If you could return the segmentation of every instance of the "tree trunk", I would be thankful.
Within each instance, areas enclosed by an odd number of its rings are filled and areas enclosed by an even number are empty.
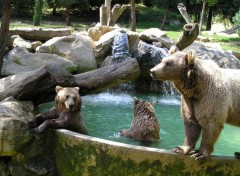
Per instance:
[[[15,75],[0,79],[0,101],[7,97],[12,96],[18,100],[29,101],[33,101],[34,105],[38,105],[46,102],[53,101],[56,94],[54,90],[56,85],[64,86],[69,87],[78,86],[80,89],[80,94],[84,95],[92,93],[96,93],[100,91],[137,78],[140,73],[138,63],[136,59],[130,59],[117,64],[111,65],[88,72],[76,75],[71,74],[62,68],[58,66],[54,65],[49,65],[30,72],[19,73]]]
[[[164,15],[160,28],[162,30],[166,22],[167,17],[168,13],[168,9],[166,9]]]
[[[10,17],[11,5],[10,7],[11,1],[9,0],[3,0],[2,3],[2,22],[1,27],[0,42],[1,46],[0,44],[0,77],[2,77],[1,72],[3,62],[3,58],[5,54],[7,44],[9,29]]]
[[[131,2],[131,31],[136,31],[136,21],[135,6],[135,0],[130,0]]]
[[[127,7],[126,5],[122,5],[122,6],[118,4],[116,4],[110,12],[110,17],[109,15],[108,24],[106,25],[110,26],[114,26],[115,25],[117,20],[125,10]]]
[[[211,29],[212,22],[213,12],[212,7],[209,8],[209,9],[207,21],[206,31],[210,31]]]
[[[107,15],[108,17],[107,10],[106,6],[101,6],[100,9],[100,25],[103,26],[107,25],[107,20],[108,18]]]
[[[201,33],[202,23],[203,25],[204,16],[206,4],[206,0],[203,0],[202,12],[201,13],[200,22],[199,29],[199,33]]]
[[[107,19],[105,20],[108,20],[110,15],[111,4],[112,0],[105,0],[105,4],[107,16]]]
[[[70,7],[67,6],[66,9],[65,15],[66,21],[66,25],[69,26],[70,26]]]

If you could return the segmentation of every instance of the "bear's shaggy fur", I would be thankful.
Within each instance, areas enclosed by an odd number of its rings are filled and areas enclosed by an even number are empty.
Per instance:
[[[181,52],[176,53],[163,59],[162,62],[150,70],[153,79],[158,80],[170,80],[181,95],[181,109],[185,130],[184,146],[174,147],[173,152],[178,153],[191,154],[196,159],[207,159],[214,150],[214,146],[224,126],[224,122],[236,126],[240,126],[240,70],[228,69],[221,69],[215,62],[208,60],[201,60],[195,57],[194,51],[188,51],[187,53]],[[198,150],[195,150],[195,145],[202,132],[202,138],[200,146]]]
[[[29,120],[28,125],[30,128],[34,128],[34,131],[38,133],[42,133],[49,128],[59,129],[61,128],[84,134],[88,134],[84,124],[83,118],[81,115],[81,98],[79,94],[79,88],[77,87],[65,87],[65,88],[58,86],[56,86],[56,90],[55,88],[57,94],[55,98],[55,102],[56,106],[50,110],[48,112],[39,114],[33,118],[34,119],[30,121]]]
[[[134,99],[134,103],[133,107],[134,115],[130,129],[128,130],[125,129],[121,130],[121,135],[125,137],[132,138],[137,140],[148,141],[152,142],[153,141],[159,140],[160,136],[159,131],[160,133],[160,125],[158,120],[155,114],[153,104],[154,106],[154,102],[150,103],[144,100],[138,100],[135,96]]]

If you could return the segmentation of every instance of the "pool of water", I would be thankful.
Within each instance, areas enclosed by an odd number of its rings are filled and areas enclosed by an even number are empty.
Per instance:
[[[148,94],[143,94],[113,93],[105,92],[103,93],[95,94],[82,97],[83,105],[83,113],[86,125],[90,136],[92,136],[110,140],[129,144],[138,145],[147,145],[141,143],[141,142],[126,138],[120,136],[118,132],[122,129],[129,129],[130,127],[133,115],[133,97],[135,96],[138,98],[144,99],[150,101],[156,101],[155,107],[155,111],[160,123],[160,140],[147,146],[151,147],[165,149],[170,150],[174,147],[178,145],[182,145],[184,137],[184,131],[182,119],[180,113],[180,96],[170,95]],[[219,139],[216,144],[215,147],[214,155],[218,155],[233,156],[234,151],[240,151],[240,128],[227,125],[225,127],[221,134]],[[200,146],[198,142],[197,147]]]

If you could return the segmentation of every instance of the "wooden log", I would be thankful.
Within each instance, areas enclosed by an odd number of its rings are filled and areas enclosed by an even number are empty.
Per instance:
[[[126,5],[122,5],[122,6],[118,4],[114,5],[114,6],[110,12],[109,16],[108,23],[107,25],[109,26],[113,26],[115,25],[117,20],[125,10],[127,7]]]
[[[80,86],[80,95],[85,95],[91,93],[96,93],[100,91],[137,78],[140,72],[138,64],[136,59],[131,59],[121,63],[108,66],[88,72],[80,74],[74,76],[66,71],[62,68],[58,66],[54,65],[48,65],[33,71],[29,72],[20,73],[15,75],[0,79],[0,100],[11,96],[19,100],[26,101],[32,101],[36,105],[54,100],[55,92],[55,86],[58,85],[67,87]]]
[[[187,12],[187,10],[184,4],[183,3],[179,3],[177,7],[180,13],[183,17],[185,19],[186,23],[191,23],[191,20]]]
[[[99,69],[84,73],[77,75],[74,76],[77,84],[76,86],[80,87],[80,91],[81,95],[84,95],[101,91],[110,87],[113,87],[122,83],[127,82],[131,80],[134,80],[139,76],[140,72],[138,63],[136,59],[132,58],[117,64],[114,64],[107,66],[99,68]]]
[[[183,31],[175,45],[171,46],[171,47],[168,52],[170,54],[172,54],[176,52],[176,51],[180,51],[184,49],[193,43],[194,41],[197,37],[199,33],[199,25],[196,23],[188,23],[190,24],[185,24],[183,28]]]
[[[50,29],[52,28],[47,29],[37,28],[21,28],[17,29],[12,29],[9,31],[9,35],[18,35],[27,40],[31,40],[44,41],[51,39],[54,37],[59,37],[64,36],[71,35],[71,30],[67,28],[55,29]]]

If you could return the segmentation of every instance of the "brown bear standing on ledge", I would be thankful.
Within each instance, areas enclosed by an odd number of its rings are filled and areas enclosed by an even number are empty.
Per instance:
[[[57,96],[56,94],[55,101],[56,107],[52,108],[49,112],[39,114],[33,118],[34,119],[30,121],[29,120],[28,125],[30,128],[34,128],[34,131],[38,133],[42,133],[49,128],[59,129],[61,128],[84,134],[88,134],[86,128],[84,124],[83,118],[81,115],[81,98],[79,94],[79,88],[77,87],[65,87],[65,88],[58,86],[56,86],[56,90]]]
[[[223,128],[225,123],[237,126],[240,126],[240,70],[228,69],[221,69],[215,62],[208,60],[203,60],[196,58],[193,51],[188,51],[187,53],[181,52],[177,52],[174,54],[163,59],[162,62],[150,70],[153,79],[158,80],[168,80],[172,81],[175,87],[181,95],[181,109],[185,130],[185,137],[183,146],[174,147],[172,151],[176,153],[180,153],[189,154],[197,160],[209,158],[214,149],[214,146]],[[194,149],[197,141],[201,134],[202,132],[202,137],[200,147],[199,149]],[[236,157],[239,157],[239,153],[235,152]]]
[[[134,108],[133,106],[134,115],[131,126],[132,127],[128,130],[125,129],[121,130],[121,135],[125,137],[132,138],[137,140],[148,141],[152,142],[153,141],[159,140],[160,136],[160,125],[158,120],[156,116],[155,115],[154,109],[153,107],[154,103],[150,103],[144,100],[138,100],[135,96],[134,99]]]

